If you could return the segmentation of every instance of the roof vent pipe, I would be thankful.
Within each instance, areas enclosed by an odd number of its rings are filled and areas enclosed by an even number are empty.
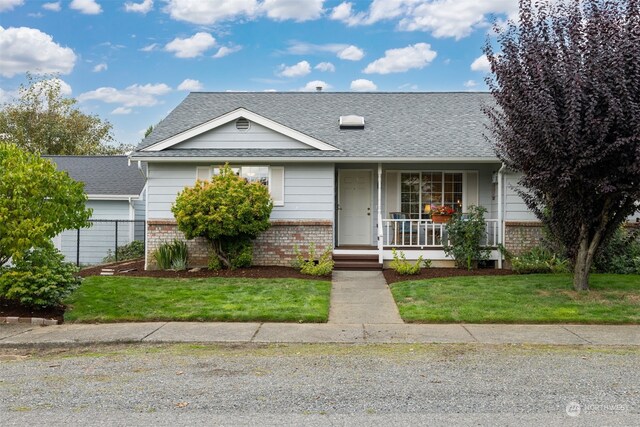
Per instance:
[[[316,86],[316,90],[317,92],[321,92],[323,89],[323,87],[321,86]]]

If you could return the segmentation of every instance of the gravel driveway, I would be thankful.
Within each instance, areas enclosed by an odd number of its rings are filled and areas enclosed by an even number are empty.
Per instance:
[[[64,350],[24,350],[0,349],[0,425],[268,425],[416,425],[420,424],[465,425],[561,424],[568,425],[640,425],[640,351],[630,348],[538,347],[462,345],[357,345],[205,346],[183,345],[163,346],[137,345]]]

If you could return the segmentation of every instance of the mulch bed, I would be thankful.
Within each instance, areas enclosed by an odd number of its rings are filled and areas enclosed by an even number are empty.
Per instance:
[[[384,275],[388,284],[404,281],[425,279],[440,278],[464,276],[470,276],[509,275],[513,274],[513,270],[505,269],[483,268],[470,270],[455,268],[427,268],[422,270],[418,275],[400,275],[391,269],[384,270]]]
[[[65,306],[59,306],[47,308],[37,308],[27,307],[0,299],[0,317],[20,317],[29,318],[33,317],[35,318],[54,319],[58,320],[58,324],[63,322],[63,315],[65,310]]]
[[[81,270],[79,274],[84,277],[100,275],[103,268],[110,268],[114,269],[114,275],[118,276],[141,277],[174,278],[199,278],[220,277],[243,278],[287,278],[321,280],[331,280],[330,276],[320,277],[305,275],[290,267],[276,266],[256,266],[231,270],[210,270],[205,268],[182,271],[160,270],[144,270],[144,260],[136,260],[134,261],[127,261],[120,263],[107,266],[100,266],[88,268]]]

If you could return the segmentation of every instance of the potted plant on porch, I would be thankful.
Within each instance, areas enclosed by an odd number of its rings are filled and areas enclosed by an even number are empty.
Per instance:
[[[434,223],[448,223],[455,211],[452,207],[442,205],[440,206],[434,206],[426,205],[429,207],[429,211],[431,215],[431,218]],[[427,211],[427,207],[425,207],[425,211]]]

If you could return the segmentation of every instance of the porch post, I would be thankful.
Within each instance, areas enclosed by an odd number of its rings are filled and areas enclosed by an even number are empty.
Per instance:
[[[377,196],[378,200],[377,219],[377,232],[379,264],[383,264],[383,235],[382,212],[382,203],[381,199],[382,195],[382,164],[378,162],[378,178],[377,182],[378,184],[377,188],[378,192]]]
[[[498,172],[498,231],[497,235],[498,239],[498,244],[503,244],[503,232],[504,228],[503,221],[503,176],[505,168],[505,164],[502,164]],[[502,253],[499,253],[498,262],[498,268],[502,269],[503,266]]]

